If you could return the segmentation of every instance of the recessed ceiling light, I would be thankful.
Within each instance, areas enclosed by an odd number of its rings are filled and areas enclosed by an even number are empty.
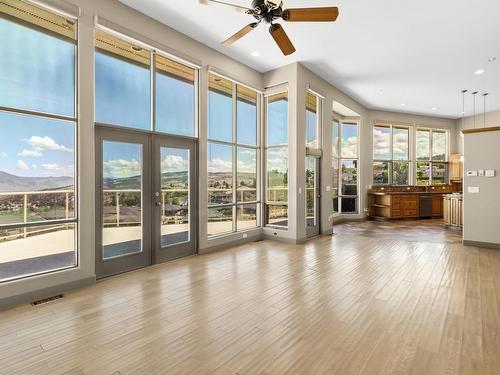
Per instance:
[[[433,109],[434,111],[438,109],[436,107],[432,107],[432,111]]]
[[[253,51],[252,53],[251,51],[251,56],[256,57],[260,56],[260,53],[257,51]]]
[[[480,75],[486,72],[484,71],[486,70],[481,69],[478,70],[473,73],[476,75]]]
[[[404,106],[407,104],[403,103],[400,105],[404,107]]]

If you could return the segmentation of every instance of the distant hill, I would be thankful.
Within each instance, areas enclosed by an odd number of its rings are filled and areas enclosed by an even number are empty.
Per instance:
[[[141,189],[141,176],[129,176],[131,177],[115,178],[105,178],[103,182],[103,189]],[[180,185],[187,184],[188,177],[188,173],[184,171],[185,172],[166,172],[161,175],[162,185],[169,185],[167,184]]]
[[[74,181],[72,177],[65,176],[57,177],[23,177],[14,175],[0,171],[0,192],[11,192],[30,191],[53,190],[73,186]]]

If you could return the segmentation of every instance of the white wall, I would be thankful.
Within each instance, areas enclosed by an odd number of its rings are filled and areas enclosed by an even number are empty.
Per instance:
[[[496,170],[496,176],[492,178],[484,177],[472,177],[464,176],[464,228],[463,237],[464,241],[481,242],[487,244],[491,244],[500,245],[500,221],[499,217],[500,209],[500,201],[499,197],[500,189],[500,158],[498,152],[498,148],[500,144],[500,131],[492,131],[488,132],[464,134],[464,171],[468,170],[491,169]],[[479,193],[468,193],[469,187],[479,187]]]
[[[463,154],[463,138],[461,132],[461,130],[474,128],[474,121],[476,128],[483,128],[485,123],[487,127],[491,127],[500,126],[500,111],[494,111],[492,112],[487,112],[485,116],[481,113],[474,116],[468,116],[463,119],[456,120],[457,133],[456,136],[457,152]]]

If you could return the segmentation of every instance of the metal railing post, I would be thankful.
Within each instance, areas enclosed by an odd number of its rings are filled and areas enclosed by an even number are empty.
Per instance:
[[[118,228],[120,225],[120,204],[119,200],[120,198],[120,194],[119,192],[115,192],[116,204],[116,223]]]
[[[28,194],[26,193],[25,192],[23,202],[24,200],[23,207],[23,223],[27,223],[28,215]],[[23,237],[26,238],[27,236],[27,229],[25,226],[23,229]]]

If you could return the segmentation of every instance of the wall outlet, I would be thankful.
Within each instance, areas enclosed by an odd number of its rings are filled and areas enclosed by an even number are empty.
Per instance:
[[[485,176],[488,177],[495,177],[496,173],[496,171],[494,170],[486,170],[485,172]]]
[[[474,194],[478,194],[480,190],[479,187],[475,186],[469,186],[467,192],[468,190],[468,193]]]
[[[331,191],[331,187],[330,186],[326,186],[326,190],[327,192]]]
[[[248,235],[247,233],[243,233],[243,239],[245,239],[249,236]]]
[[[300,186],[298,189],[298,194],[301,194],[302,193],[302,189]]]

